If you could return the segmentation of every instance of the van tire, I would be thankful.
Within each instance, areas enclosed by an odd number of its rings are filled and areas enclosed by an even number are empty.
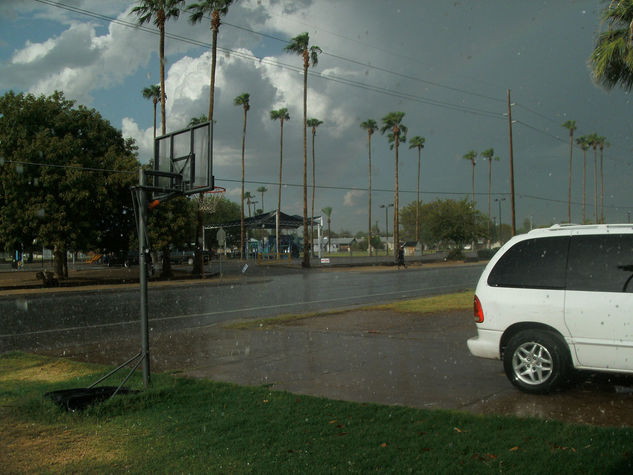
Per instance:
[[[503,362],[506,375],[512,384],[524,392],[535,394],[546,394],[559,387],[568,380],[571,366],[569,352],[564,342],[554,333],[543,330],[521,330],[510,339],[504,351]]]

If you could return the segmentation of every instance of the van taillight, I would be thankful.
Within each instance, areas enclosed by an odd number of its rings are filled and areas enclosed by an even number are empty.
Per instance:
[[[483,323],[484,319],[484,315],[482,306],[480,301],[476,295],[474,298],[474,314],[475,322],[478,323]]]

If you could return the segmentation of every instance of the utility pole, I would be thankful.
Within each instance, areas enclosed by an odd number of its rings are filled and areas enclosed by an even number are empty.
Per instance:
[[[511,205],[512,227],[512,236],[516,236],[515,200],[514,174],[513,153],[513,148],[512,125],[511,106],[512,106],[510,98],[510,88],[507,92],[508,112],[509,134],[510,167],[511,196]]]

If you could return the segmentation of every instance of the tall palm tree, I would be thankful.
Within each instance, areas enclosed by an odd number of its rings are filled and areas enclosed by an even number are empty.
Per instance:
[[[425,138],[418,136],[414,136],[410,141],[409,149],[417,148],[418,152],[417,184],[416,211],[416,215],[415,236],[416,242],[419,242],[419,235],[420,227],[419,229],[420,209],[420,183],[421,161],[421,151],[425,145]]]
[[[369,186],[368,190],[369,194],[368,217],[368,245],[369,255],[371,258],[372,252],[371,240],[372,238],[372,216],[371,212],[372,208],[372,179],[371,156],[371,138],[373,134],[378,128],[376,121],[372,119],[368,119],[360,124],[360,127],[367,130],[368,138],[368,147],[369,169]]]
[[[605,146],[608,147],[611,145],[606,141],[606,137],[600,136],[598,139],[598,143],[600,150],[600,166],[601,188],[601,201],[600,210],[601,223],[605,224],[604,205],[604,176],[603,157],[603,153]]]
[[[390,149],[395,149],[395,180],[394,203],[394,224],[393,228],[394,248],[394,264],[398,264],[399,244],[399,178],[398,174],[399,160],[398,151],[399,153],[399,143],[406,143],[406,134],[408,130],[406,126],[402,124],[402,120],[405,116],[405,112],[391,112],[382,118],[381,134],[388,132],[388,140],[390,144]]]
[[[307,125],[307,73],[311,62],[313,67],[318,64],[318,54],[323,51],[317,46],[309,46],[309,34],[306,32],[297,36],[291,40],[284,50],[290,52],[295,53],[303,57],[304,80],[303,103],[303,203],[304,207],[303,212],[303,223],[304,249],[302,267],[310,267],[310,253],[307,245],[309,240],[307,222]]]
[[[312,190],[311,211],[310,234],[310,249],[313,250],[313,226],[314,212],[315,190],[315,142],[316,128],[324,122],[316,118],[312,118],[307,120],[307,126],[311,127],[312,137]]]
[[[474,169],[475,170],[476,161],[475,159],[477,155],[477,151],[471,150],[470,151],[463,155],[462,159],[463,158],[470,161],[472,166],[472,206],[474,211],[475,202],[474,198],[475,192]]]
[[[322,209],[322,212],[327,216],[328,234],[328,252],[331,252],[331,221],[332,207],[326,207]]]
[[[582,213],[582,223],[585,224],[586,218],[586,152],[590,147],[588,136],[582,136],[576,139],[576,143],[580,146],[583,151],[583,190]]]
[[[480,153],[481,156],[488,161],[489,165],[489,176],[488,199],[488,236],[492,235],[491,234],[491,218],[490,220],[491,212],[491,192],[492,176],[491,171],[492,161],[494,160],[498,161],[500,157],[494,157],[494,149],[490,148]]]
[[[599,136],[595,133],[588,135],[589,145],[593,148],[594,156],[594,197],[595,223],[598,223],[598,177],[597,154],[597,150],[599,142]]]
[[[602,13],[602,22],[608,26],[607,31],[600,33],[595,47],[590,58],[594,79],[608,90],[618,85],[629,91],[633,88],[633,44],[631,40],[631,36],[633,17],[633,2],[626,0],[612,0]]]
[[[571,200],[572,178],[572,160],[573,144],[573,140],[574,132],[576,128],[576,120],[568,120],[562,124],[562,127],[567,128],[569,132],[569,175],[568,198],[568,222],[572,223],[571,222]]]
[[[205,15],[211,15],[212,45],[212,57],[210,79],[210,96],[208,118],[213,121],[215,82],[215,78],[217,51],[217,40],[219,29],[221,23],[220,16],[228,13],[229,6],[232,4],[233,0],[203,0],[199,2],[191,4],[187,8],[191,13],[189,20],[193,24],[201,22]]]
[[[138,18],[136,22],[140,25],[151,22],[159,29],[159,48],[160,70],[160,91],[161,113],[161,121],[162,135],[166,135],[165,90],[165,57],[164,53],[165,37],[165,22],[171,18],[178,18],[180,13],[180,5],[184,3],[184,0],[138,0],[138,4],[131,10],[131,14],[135,14]]]
[[[279,250],[280,242],[280,213],[281,201],[282,179],[283,149],[283,128],[284,122],[290,119],[290,117],[287,108],[283,108],[271,111],[270,116],[271,120],[280,120],[280,155],[279,178],[277,213],[276,226],[276,257],[278,261],[280,258],[280,248]]]
[[[268,191],[268,187],[267,189],[265,186],[261,186],[257,188],[257,192],[260,193],[261,193],[261,199],[262,197],[261,204],[261,208],[262,212],[265,212],[264,199],[264,193]]]
[[[156,111],[157,103],[159,102],[161,94],[161,90],[160,85],[151,85],[151,86],[144,88],[142,92],[143,98],[147,99],[151,99],[153,104],[153,132],[154,140],[156,137]]]
[[[249,216],[247,217],[251,218],[252,217],[251,208],[252,202],[253,204],[252,198],[256,197],[248,191],[243,194],[243,195],[248,207],[248,212]]]
[[[243,259],[245,233],[244,224],[244,202],[245,194],[244,196],[245,178],[245,144],[247,120],[247,113],[250,108],[250,102],[249,104],[250,97],[249,93],[242,93],[242,94],[234,98],[234,106],[242,106],[244,115],[243,122],[242,144],[241,157],[241,207],[240,205],[241,213],[241,245],[240,249],[241,257]],[[250,216],[250,206],[249,208],[249,218]]]

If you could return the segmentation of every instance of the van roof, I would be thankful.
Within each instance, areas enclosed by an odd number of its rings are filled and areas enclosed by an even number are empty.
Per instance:
[[[559,233],[564,234],[570,234],[574,233],[585,234],[606,234],[616,232],[633,232],[633,224],[629,223],[629,224],[623,223],[625,224],[593,224],[589,225],[567,224],[556,224],[548,228],[541,228],[532,230],[528,234],[532,236],[537,235],[550,235]]]

